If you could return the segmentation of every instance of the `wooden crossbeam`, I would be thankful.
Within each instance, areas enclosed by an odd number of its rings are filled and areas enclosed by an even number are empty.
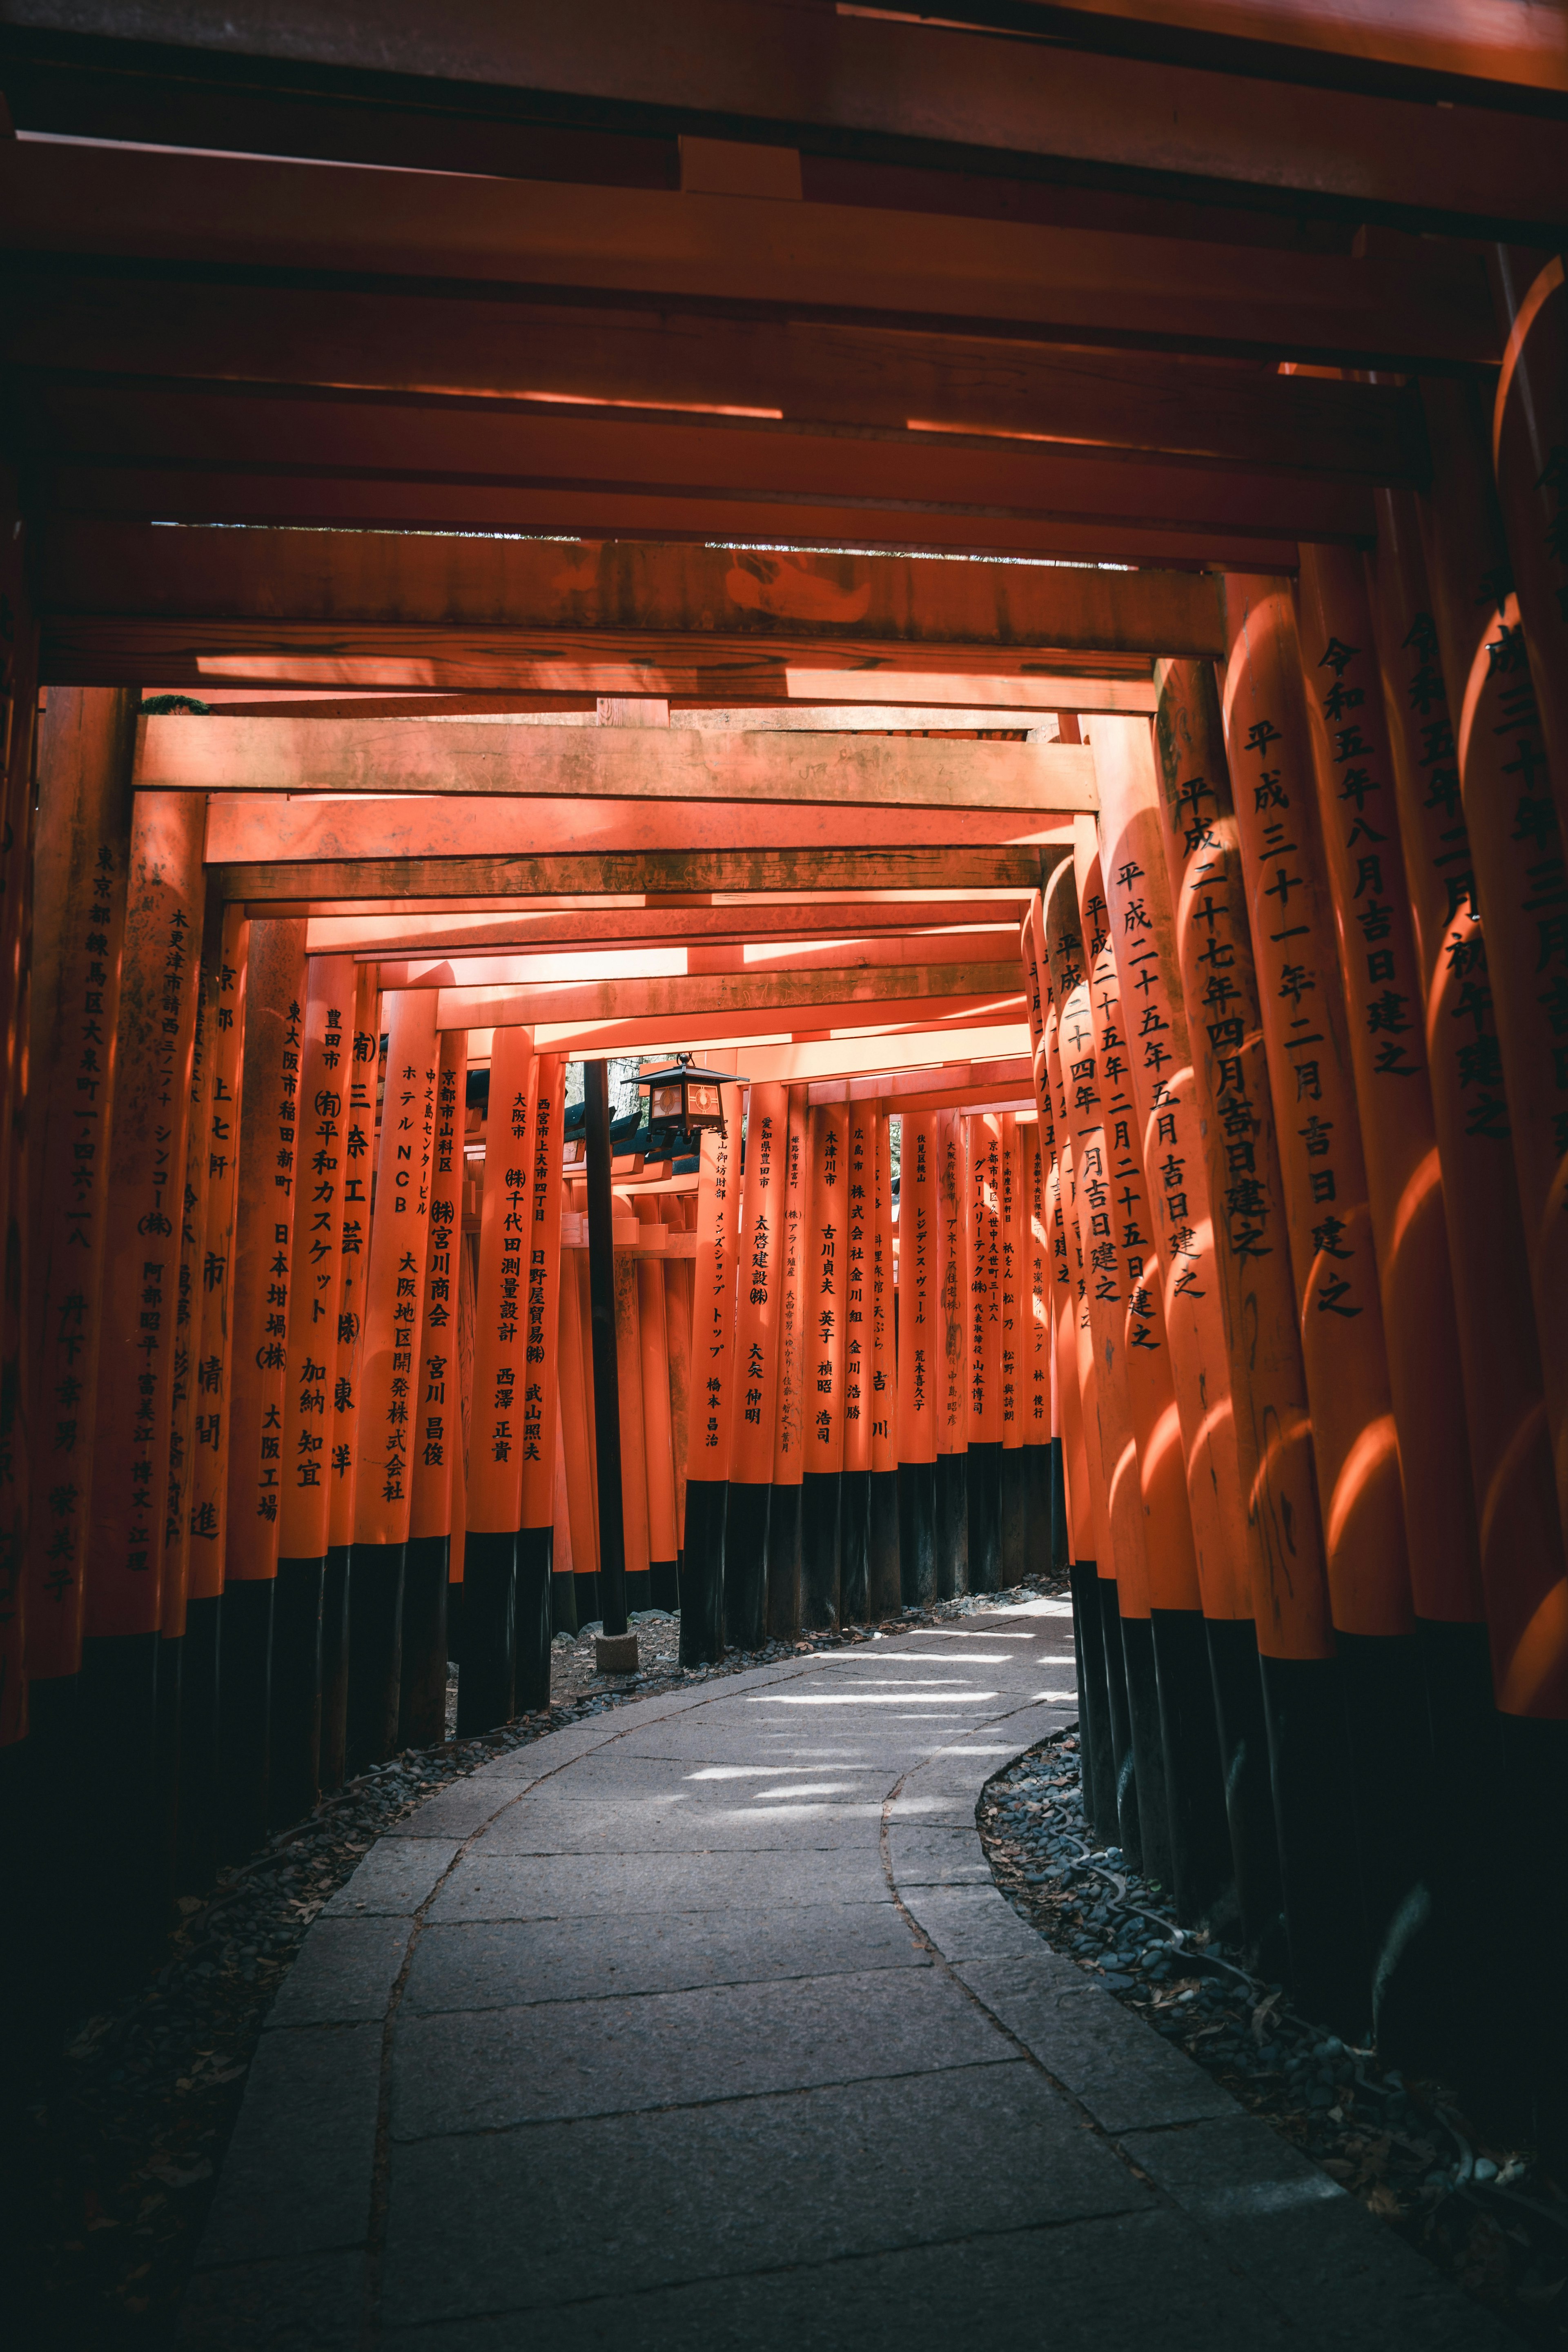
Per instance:
[[[966,1025],[957,1041],[950,1029],[904,1030],[898,1033],[762,1044],[707,1035],[690,1041],[694,1050],[711,1056],[725,1052],[731,1066],[752,1081],[805,1082],[840,1076],[865,1081],[863,1093],[881,1095],[901,1072],[926,1081],[934,1066],[952,1064],[957,1057],[973,1056],[963,1066],[972,1070],[990,1062],[1027,1063],[1028,1035],[1026,1023],[1005,1022],[991,1025]]]
[[[545,728],[482,719],[208,719],[183,715],[146,717],[140,721],[135,782],[145,789],[237,793],[310,793],[678,802],[717,801],[917,808],[975,807],[1064,812],[1094,809],[1093,753],[1087,746],[1032,741],[963,741],[837,733],[706,733],[617,728]]]
[[[226,864],[219,872],[224,898],[303,913],[331,912],[356,899],[404,905],[421,898],[477,898],[502,901],[511,898],[668,893],[678,898],[724,892],[772,895],[814,889],[840,892],[945,887],[960,897],[979,890],[1026,896],[1043,887],[1067,847],[1017,845],[929,850],[840,848],[809,851],[752,850],[440,857],[346,857],[287,863],[260,858]]]
[[[459,959],[504,953],[529,954],[560,949],[683,943],[689,953],[772,940],[807,946],[817,940],[869,937],[906,941],[960,934],[977,940],[992,937],[992,926],[1016,937],[1012,909],[984,899],[960,899],[936,904],[863,899],[784,903],[753,900],[748,906],[601,908],[560,914],[521,911],[517,916],[326,917],[312,920],[307,936],[310,953],[353,952],[362,961],[381,960],[384,971],[413,966],[405,960],[440,952]]]
[[[1036,810],[889,808],[876,804],[785,804],[732,802],[552,801],[406,796],[396,799],[289,799],[259,793],[209,796],[205,856],[214,865],[258,858],[311,863],[332,858],[449,859],[526,855],[545,843],[557,854],[627,855],[753,849],[798,852],[919,845],[932,852],[1070,837],[1071,816]]]
[[[694,1015],[689,1024],[640,1016],[584,1024],[540,1024],[533,1032],[537,1049],[582,1057],[692,1049],[700,1042],[704,1053],[725,1052],[743,1039],[784,1041],[849,1038],[895,1040],[904,1034],[939,1034],[949,1036],[978,1028],[989,1034],[1009,1020],[1010,1006],[1005,1000],[960,998],[920,1002],[919,1015],[901,1024],[889,1014],[868,1019],[866,1008],[854,1005],[814,1007],[809,1015],[795,1016],[764,1010],[724,1016],[722,1040],[699,1040],[696,1034],[705,1024]],[[1014,1043],[1021,1032],[1021,1012],[1008,1032]],[[452,1026],[468,1025],[460,1017]]]
[[[834,1026],[906,1017],[909,1004],[928,998],[934,1006],[972,1006],[994,1020],[1023,997],[1022,970],[1016,958],[1005,965],[969,962],[838,970],[513,984],[499,988],[441,986],[437,1025],[445,1028],[514,1025],[581,1028],[592,1024],[677,1029],[699,1018],[710,1027],[718,1022],[758,1020],[764,1029]]]
[[[675,945],[560,950],[510,956],[446,954],[439,959],[381,961],[377,984],[384,989],[463,987],[484,990],[659,979],[674,981],[728,974],[754,983],[761,1000],[779,973],[847,973],[877,970],[922,969],[937,962],[1004,967],[1010,974],[1020,963],[1017,927],[1010,922],[986,929],[939,930],[925,927],[918,934],[861,938],[851,933],[827,940],[742,940],[731,945]]]

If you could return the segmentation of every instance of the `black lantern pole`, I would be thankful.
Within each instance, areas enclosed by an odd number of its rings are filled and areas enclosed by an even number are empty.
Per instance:
[[[607,1062],[595,1059],[584,1064],[590,1304],[599,1534],[600,1593],[605,1652],[615,1646],[617,1654],[598,1656],[600,1667],[612,1671],[637,1671],[636,1638],[627,1629],[613,1238],[612,1169]],[[629,1657],[618,1654],[622,1645],[629,1645]]]

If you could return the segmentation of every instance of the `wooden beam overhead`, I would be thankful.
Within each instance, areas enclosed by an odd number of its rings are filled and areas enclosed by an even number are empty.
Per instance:
[[[1017,457],[1041,442],[1087,450],[1180,457],[1228,472],[1258,467],[1381,483],[1424,483],[1428,464],[1418,396],[1408,387],[1345,382],[1174,358],[839,325],[717,317],[702,312],[567,309],[510,299],[252,285],[43,271],[13,262],[0,352],[22,384],[48,385],[47,447],[58,448],[70,403],[142,380],[255,402],[257,387],[323,388],[380,445],[387,433],[379,395],[489,396],[506,416],[566,403],[640,403],[644,413],[746,416],[749,425],[904,433],[1006,437]]]
[[[1075,812],[1097,807],[1092,752],[1087,746],[1028,741],[962,741],[841,733],[718,733],[622,728],[551,729],[479,719],[329,719],[201,718],[182,714],[140,720],[135,778],[140,788],[223,793],[516,796],[577,801],[714,802]]]
[[[710,1027],[756,1016],[767,1029],[855,1024],[907,1017],[910,1003],[930,1000],[922,1017],[940,1018],[943,1006],[972,1003],[1000,1019],[1023,1000],[1022,968],[1016,956],[1006,966],[959,961],[843,971],[754,972],[660,978],[509,984],[499,988],[441,986],[437,1025],[463,1028],[513,1024],[535,1028],[635,1021],[678,1028],[698,1016]]]
[[[714,308],[729,315],[763,316],[1357,366],[1486,365],[1500,356],[1497,323],[1480,257],[1403,237],[1354,257],[1246,250],[1173,239],[930,215],[913,231],[908,215],[869,207],[395,172],[356,173],[268,159],[12,141],[0,157],[5,197],[0,226],[5,249],[31,255],[133,257],[142,265],[276,272],[364,287],[384,278],[595,300]],[[1516,191],[1528,180],[1531,133],[1542,136],[1534,219],[1564,220],[1563,132],[1530,124],[1498,187]],[[1465,170],[1454,127],[1401,109],[1403,127],[1440,143],[1446,190]],[[1172,99],[1161,91],[1161,123],[1169,133]],[[742,21],[727,7],[723,48]],[[1268,186],[1278,189],[1278,153],[1270,153]],[[1026,54],[1005,43],[998,58]]]
[[[813,890],[858,893],[868,890],[947,889],[959,898],[978,891],[1028,894],[1044,887],[1067,850],[1066,844],[924,849],[737,850],[419,858],[349,857],[287,863],[259,858],[226,865],[218,877],[225,900],[260,902],[304,915],[363,899],[405,906],[421,898],[478,898],[496,900],[586,894],[689,896],[727,892],[774,895]]]
[[[938,1033],[948,1034],[979,1027],[993,1034],[999,1024],[1015,1024],[1014,1034],[1026,1034],[1022,1001],[986,996],[909,1000],[902,1024],[896,1005],[879,1010],[852,1002],[822,1004],[796,1013],[768,1008],[715,1015],[618,1017],[580,1024],[523,1022],[508,998],[485,999],[472,1009],[474,1026],[508,1025],[532,1026],[537,1049],[579,1056],[616,1055],[677,1048],[696,1050],[697,1033],[703,1033],[703,1051],[714,1051],[714,1041],[704,1033],[717,1028],[726,1034],[718,1050],[746,1038],[798,1041]],[[437,1025],[469,1027],[469,1009],[454,1005],[451,1019]]]
[[[659,979],[671,981],[715,977],[754,982],[760,1001],[765,1001],[775,979],[784,974],[924,971],[938,963],[993,967],[1010,982],[1020,967],[1018,929],[1009,922],[986,930],[923,930],[917,935],[865,939],[852,933],[828,940],[744,940],[726,946],[627,945],[502,956],[454,954],[379,961],[378,985],[383,989],[555,987]]]
[[[1026,1021],[966,1027],[957,1035],[949,1028],[901,1029],[897,1032],[763,1043],[710,1035],[687,1040],[693,1051],[707,1055],[726,1053],[733,1068],[751,1081],[807,1082],[831,1077],[867,1078],[868,1093],[881,1094],[893,1073],[923,1073],[973,1055],[974,1064],[998,1060],[1027,1060],[1029,1039]]]
[[[310,924],[309,953],[353,952],[362,961],[420,958],[439,953],[460,957],[645,943],[684,944],[689,952],[769,940],[801,942],[866,937],[912,941],[960,933],[979,940],[996,929],[1016,937],[1012,906],[977,898],[931,904],[822,898],[811,902],[753,901],[746,906],[599,908],[564,913],[521,910],[509,915],[399,914],[317,918]]]

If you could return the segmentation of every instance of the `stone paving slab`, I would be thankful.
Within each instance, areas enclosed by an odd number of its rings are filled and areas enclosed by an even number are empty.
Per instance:
[[[718,1679],[588,1719],[492,1761],[377,1843],[308,1936],[258,2051],[181,2325],[184,2352],[942,2352],[973,2342],[988,2352],[1271,2352],[1319,2344],[1368,2352],[1497,2352],[1510,2340],[1309,2164],[1025,1924],[989,1879],[973,1818],[985,1781],[1073,1715],[1068,1614],[1006,1610],[943,1642],[926,1633]]]

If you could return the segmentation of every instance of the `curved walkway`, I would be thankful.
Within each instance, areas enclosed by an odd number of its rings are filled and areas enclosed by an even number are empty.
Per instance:
[[[497,1760],[380,1840],[310,1931],[262,2037],[185,2306],[181,2345],[205,2352],[664,2352],[664,2347],[1027,2352],[1268,2352],[1289,2346],[1441,2352],[1513,2342],[1285,2143],[1028,1928],[994,1889],[973,1822],[980,1787],[1010,1759],[1074,1717],[1071,1621],[1065,1603],[1032,1607],[794,1661],[607,1713]]]

